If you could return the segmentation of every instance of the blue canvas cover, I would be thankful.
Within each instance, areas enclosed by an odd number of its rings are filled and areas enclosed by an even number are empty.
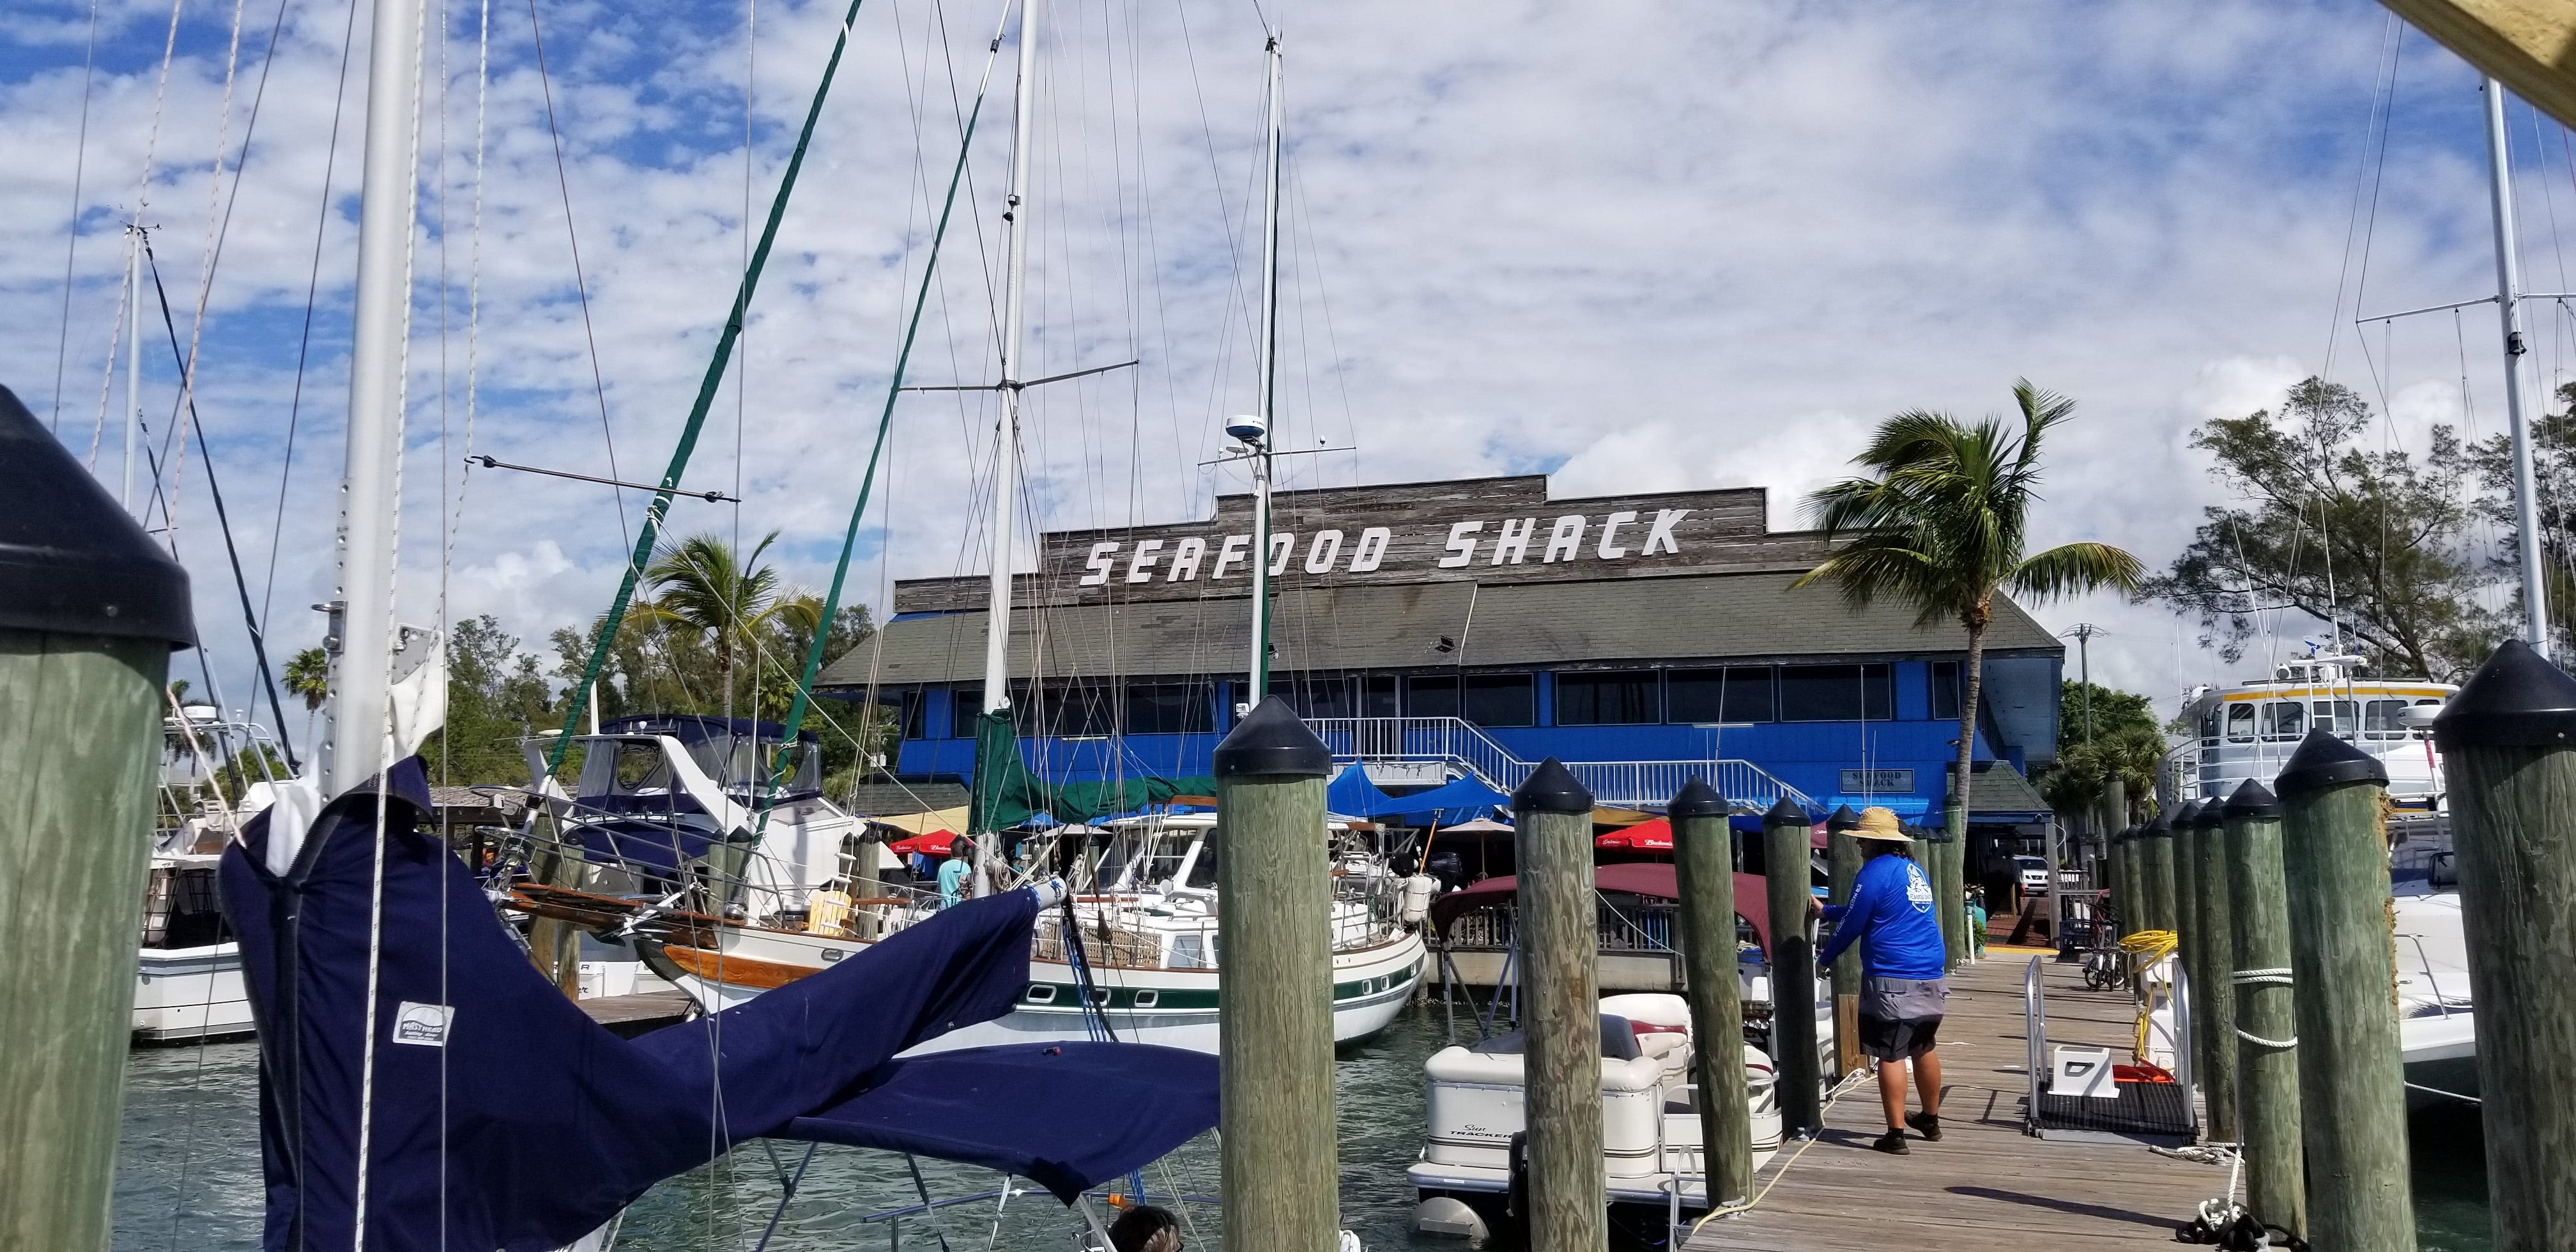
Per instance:
[[[547,1252],[594,1230],[654,1183],[694,1168],[743,1140],[780,1131],[798,1116],[842,1102],[895,1053],[960,1026],[1001,1017],[1024,986],[1037,899],[1025,890],[967,902],[881,941],[865,952],[723,1013],[625,1041],[595,1023],[535,969],[461,864],[420,826],[430,807],[416,758],[393,769],[382,848],[382,918],[371,1101],[361,1098],[378,796],[366,788],[325,805],[284,879],[264,869],[264,818],[223,859],[222,903],[238,938],[261,1042],[262,1132],[270,1250],[355,1246],[360,1108],[371,1103],[363,1246],[375,1251],[458,1249]],[[1023,1105],[1032,1124],[1051,1119],[1050,1110]]]
[[[1333,815],[1367,818],[1388,810],[1384,807],[1394,801],[1366,777],[1363,766],[1356,763],[1346,767],[1328,783],[1325,802],[1327,811]]]
[[[1218,1117],[1218,1059],[1213,1055],[1159,1046],[1103,1042],[1066,1042],[967,1049],[893,1061],[868,1077],[859,1096],[790,1123],[781,1136],[903,1151],[986,1167],[1035,1181],[1069,1204],[1085,1189],[1158,1159],[1216,1124]]]

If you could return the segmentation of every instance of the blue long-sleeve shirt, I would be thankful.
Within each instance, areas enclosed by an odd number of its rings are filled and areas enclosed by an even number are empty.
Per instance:
[[[1945,974],[1946,950],[1936,918],[1932,889],[1920,865],[1901,855],[1879,855],[1865,862],[1856,879],[1849,904],[1824,908],[1824,917],[1833,927],[1832,936],[1818,956],[1820,966],[1830,966],[1845,949],[1861,939],[1864,976],[1928,980]]]

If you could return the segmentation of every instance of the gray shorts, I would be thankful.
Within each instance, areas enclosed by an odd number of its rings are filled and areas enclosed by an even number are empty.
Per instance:
[[[1859,1007],[1859,1043],[1864,1053],[1882,1060],[1897,1060],[1921,1056],[1935,1047],[1948,990],[1944,979],[1917,980],[1865,977]]]

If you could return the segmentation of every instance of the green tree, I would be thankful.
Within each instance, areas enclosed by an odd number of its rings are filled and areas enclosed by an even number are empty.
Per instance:
[[[774,625],[783,625],[810,638],[821,609],[819,600],[783,586],[780,573],[760,560],[778,536],[773,530],[738,559],[731,544],[711,532],[692,535],[660,550],[641,579],[651,597],[637,602],[628,617],[629,626],[647,623],[694,635],[711,652],[718,691],[724,695],[747,697],[758,690],[761,671],[777,658],[766,646],[778,642]],[[747,710],[752,702],[746,697],[738,707]]]
[[[2535,473],[2534,508],[2539,527],[2548,622],[2563,654],[2569,639],[2576,638],[2576,542],[2571,542],[2570,526],[2576,526],[2576,382],[2559,386],[2557,411],[2544,413],[2532,421],[2530,435]],[[2493,526],[2494,547],[2486,568],[2498,578],[2512,580],[2512,611],[2518,620],[2522,611],[2519,575],[2519,518],[2515,505],[2509,434],[2498,434],[2471,445],[2466,455],[2480,485],[2475,512]]]
[[[2119,778],[2131,797],[2143,797],[2152,790],[2156,770],[2166,751],[2163,732],[2148,696],[2077,681],[2065,681],[2061,687],[2061,708],[2056,760],[2035,782],[2041,793],[2059,813],[2090,813],[2098,804],[2110,779]],[[2088,695],[2093,731],[2088,737],[2083,719]]]
[[[2191,445],[2212,455],[2212,472],[2239,500],[2235,505],[2208,507],[2191,543],[2163,574],[2147,582],[2142,593],[2200,621],[2202,643],[2235,662],[2254,638],[2282,631],[2277,612],[2292,609],[2319,623],[2339,623],[2343,635],[2378,672],[2444,678],[2461,674],[2487,656],[2499,628],[2495,615],[2478,607],[2478,594],[2494,580],[2468,550],[2473,503],[2462,488],[2474,471],[2454,432],[2438,425],[2421,459],[2394,446],[2372,450],[2375,414],[2346,387],[2310,377],[2291,388],[2280,408],[2209,422],[2195,430]]]
[[[519,650],[517,638],[505,632],[495,617],[487,614],[455,623],[447,643],[448,705],[445,727],[423,743],[420,756],[440,785],[526,784],[527,767],[518,745],[529,736],[560,721],[560,706],[550,695],[536,658]]]
[[[2036,601],[2108,587],[2134,592],[2145,572],[2136,558],[2120,548],[2091,541],[2026,553],[2028,515],[2037,498],[2042,445],[2049,430],[2073,417],[2075,403],[2018,379],[2013,388],[2019,426],[1991,417],[1970,424],[1938,412],[1912,409],[1889,418],[1853,462],[1866,472],[1819,490],[1806,503],[1814,523],[1836,547],[1831,556],[1792,585],[1831,582],[1854,608],[1886,598],[1913,606],[1921,624],[1955,620],[1968,635],[1954,772],[1944,813],[1954,852],[1939,859],[1933,877],[1953,964],[1960,955],[1961,873],[1983,650],[1996,595],[2007,590]]]
[[[330,659],[325,649],[317,646],[301,650],[290,659],[284,670],[283,684],[287,692],[300,698],[307,713],[306,742],[311,742],[313,717],[330,696]]]

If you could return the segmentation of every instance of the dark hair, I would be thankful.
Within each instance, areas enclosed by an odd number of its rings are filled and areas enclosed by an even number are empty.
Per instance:
[[[974,849],[974,844],[970,839],[961,836],[953,840],[948,850],[948,854],[952,859],[965,860],[970,859]]]
[[[1114,1252],[1161,1252],[1165,1248],[1179,1248],[1178,1221],[1172,1212],[1157,1206],[1143,1205],[1127,1209],[1110,1227],[1110,1239]],[[1158,1242],[1158,1236],[1173,1231],[1173,1238]]]

